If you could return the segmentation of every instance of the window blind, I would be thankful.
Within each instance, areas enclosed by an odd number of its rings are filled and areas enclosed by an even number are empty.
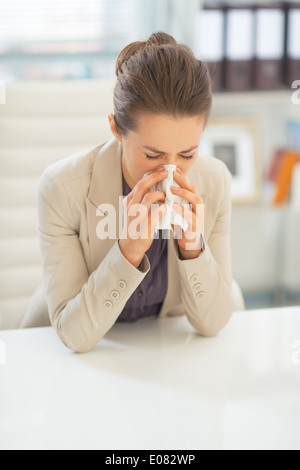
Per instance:
[[[95,41],[107,42],[111,40],[118,40],[123,43],[130,35],[130,27],[134,0],[16,0],[0,0],[0,45],[10,45],[22,47],[26,43],[33,42],[82,41]]]
[[[141,0],[0,0],[0,79],[8,80],[15,79],[32,79],[106,78],[114,76],[115,60],[123,47],[133,41],[145,39],[155,31],[161,30],[174,35],[180,41],[190,43],[186,30],[191,31],[198,0]]]

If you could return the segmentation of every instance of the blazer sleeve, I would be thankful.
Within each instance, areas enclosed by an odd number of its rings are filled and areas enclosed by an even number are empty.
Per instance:
[[[224,164],[223,171],[223,183],[217,186],[219,190],[223,188],[220,200],[221,201],[216,220],[212,231],[208,240],[205,241],[205,250],[197,259],[187,260],[177,260],[180,277],[181,287],[181,294],[182,300],[187,317],[192,326],[203,336],[215,336],[225,325],[229,320],[233,312],[232,278],[231,259],[231,198],[230,193],[231,175]]]
[[[72,209],[63,185],[57,177],[48,170],[44,173],[39,184],[38,199],[38,230],[48,308],[51,323],[66,346],[77,352],[88,352],[94,347],[114,324],[128,300],[147,274],[150,268],[149,260],[145,254],[140,270],[136,269],[122,254],[117,240],[95,271],[89,275],[79,236],[78,229],[72,215]],[[111,298],[111,293],[114,289],[118,289],[120,296],[116,301]],[[120,281],[126,281],[118,288]]]

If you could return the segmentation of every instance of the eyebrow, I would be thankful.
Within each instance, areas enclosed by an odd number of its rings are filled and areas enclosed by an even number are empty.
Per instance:
[[[157,154],[164,155],[166,155],[166,152],[160,151],[155,149],[151,147],[145,146],[143,146],[143,148]],[[199,146],[198,144],[190,149],[179,152],[179,154],[185,154],[193,151],[200,147]]]

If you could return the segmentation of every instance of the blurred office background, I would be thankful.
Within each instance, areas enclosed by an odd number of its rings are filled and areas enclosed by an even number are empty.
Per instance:
[[[0,215],[2,220],[0,273],[1,281],[1,307],[3,312],[13,310],[11,296],[19,296],[19,306],[24,304],[31,287],[15,293],[8,283],[15,284],[16,277],[27,272],[24,252],[31,254],[27,242],[33,233],[22,234],[24,247],[18,257],[24,260],[21,271],[16,263],[12,266],[7,255],[11,250],[20,251],[20,242],[13,244],[14,232],[7,229],[13,204],[9,196],[14,184],[26,189],[29,180],[36,182],[42,169],[42,164],[29,175],[25,186],[20,183],[28,168],[22,172],[18,162],[26,155],[38,158],[38,151],[45,147],[44,155],[50,155],[51,150],[36,126],[55,118],[58,126],[69,104],[74,114],[74,94],[71,98],[72,82],[80,84],[94,104],[96,110],[100,82],[112,90],[116,58],[121,49],[131,41],[144,40],[153,32],[160,30],[170,33],[180,42],[188,44],[199,58],[210,63],[214,85],[214,104],[210,125],[204,135],[201,150],[223,159],[233,174],[233,206],[232,231],[233,275],[243,290],[247,308],[253,308],[300,303],[300,197],[299,193],[300,129],[300,2],[276,2],[269,0],[215,2],[199,0],[0,0],[0,103],[0,184],[1,188]],[[64,151],[59,154],[58,145],[56,158],[67,156],[67,151],[75,150],[79,136],[73,130],[64,144]],[[87,135],[78,148],[98,144]],[[60,96],[61,104],[53,111],[55,96]],[[110,96],[103,98],[108,108],[101,107],[104,114],[108,111]],[[58,142],[64,129],[62,125],[57,134]],[[41,104],[29,100],[38,95]],[[44,166],[52,160],[44,157]],[[51,145],[56,138],[53,131]],[[90,129],[87,119],[85,130]],[[70,92],[70,103],[66,101]],[[34,282],[38,284],[38,274]]]

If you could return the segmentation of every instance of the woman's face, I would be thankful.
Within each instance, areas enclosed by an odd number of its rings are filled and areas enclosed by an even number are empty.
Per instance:
[[[177,119],[168,115],[164,115],[145,113],[140,115],[136,131],[129,131],[125,137],[118,134],[116,131],[113,114],[109,116],[110,126],[115,137],[121,142],[123,147],[122,162],[123,175],[131,190],[134,188],[138,182],[142,179],[144,174],[153,170],[162,165],[166,165],[173,164],[178,166],[185,175],[194,163],[198,155],[200,139],[205,126],[205,116],[187,117],[181,117]]]

